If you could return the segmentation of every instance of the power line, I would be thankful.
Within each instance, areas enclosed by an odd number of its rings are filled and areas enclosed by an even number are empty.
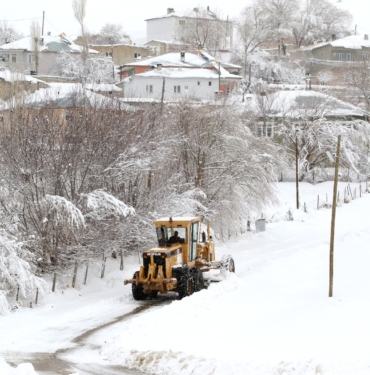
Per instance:
[[[40,19],[43,17],[35,17],[33,18],[24,19],[8,20],[4,20],[7,22],[12,22],[23,21],[27,21],[36,19]]]
[[[59,33],[61,33],[61,31],[52,24],[51,23],[45,16],[45,20],[49,23],[47,24],[51,24],[49,25],[51,26]]]

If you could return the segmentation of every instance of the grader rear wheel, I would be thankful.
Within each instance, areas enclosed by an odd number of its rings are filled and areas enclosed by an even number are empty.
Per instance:
[[[189,296],[194,293],[194,288],[193,279],[189,272],[184,270],[181,270],[181,272],[178,272],[178,291],[180,299]]]
[[[204,287],[204,283],[203,272],[198,268],[194,268],[191,270],[191,274],[193,279],[194,288],[194,292],[197,292],[203,289]]]

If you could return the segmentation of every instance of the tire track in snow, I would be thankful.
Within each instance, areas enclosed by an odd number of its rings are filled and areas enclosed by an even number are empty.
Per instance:
[[[85,347],[85,342],[91,336],[100,331],[117,323],[123,322],[132,319],[137,315],[150,309],[159,306],[171,303],[174,298],[161,298],[144,302],[139,306],[129,312],[117,317],[110,321],[93,328],[74,338],[71,342],[76,345],[72,348],[60,349],[53,353],[31,353],[11,351],[0,352],[0,354],[8,363],[14,367],[21,363],[27,362],[32,363],[36,372],[43,375],[68,375],[77,372],[81,375],[142,375],[142,372],[131,370],[123,366],[115,365],[106,365],[86,363],[75,363],[66,356],[72,356],[73,352],[77,351],[82,348],[94,350],[99,349],[99,346],[88,345],[88,348]]]

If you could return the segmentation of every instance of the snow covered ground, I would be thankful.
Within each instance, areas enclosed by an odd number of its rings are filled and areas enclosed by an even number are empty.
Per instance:
[[[83,285],[83,269],[79,273],[77,289],[67,287],[70,276],[66,275],[64,285],[57,284],[57,293],[51,293],[32,310],[26,302],[18,312],[0,318],[0,356],[6,358],[17,353],[22,359],[22,353],[51,353],[64,348],[76,348],[57,355],[62,359],[76,364],[119,365],[153,374],[204,375],[210,374],[293,375],[361,375],[370,374],[370,248],[370,226],[367,220],[370,209],[370,194],[359,195],[359,184],[351,184],[353,197],[355,188],[357,198],[337,208],[334,279],[334,296],[329,299],[329,247],[331,210],[324,208],[317,210],[317,195],[321,202],[331,201],[333,182],[314,185],[300,183],[300,203],[306,202],[307,213],[295,209],[295,183],[278,183],[277,188],[280,205],[266,209],[264,214],[268,221],[265,232],[248,232],[215,247],[218,258],[227,253],[233,254],[236,264],[236,274],[230,274],[221,283],[212,283],[209,288],[180,301],[174,297],[158,299],[163,302],[91,334],[78,343],[72,340],[95,327],[116,319],[147,303],[132,301],[130,286],[123,286],[123,278],[130,278],[139,265],[134,257],[120,272],[118,259],[109,261],[104,280],[99,278],[100,272],[98,265],[90,270],[87,285]],[[36,375],[31,364],[23,364],[16,369],[9,366],[0,357],[0,375]],[[341,183],[339,189],[342,198],[346,183]],[[289,222],[289,208],[295,220]]]

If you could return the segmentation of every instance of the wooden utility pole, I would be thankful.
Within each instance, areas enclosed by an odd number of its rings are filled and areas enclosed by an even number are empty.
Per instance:
[[[218,89],[220,93],[221,89],[221,72],[220,68],[221,70],[220,60],[218,63],[219,67],[218,72],[219,70],[219,78],[218,76],[219,80],[219,87]]]
[[[297,137],[298,130],[296,131],[295,146],[295,153],[296,159],[295,157],[296,167],[296,208],[299,209],[299,183],[298,158],[298,135]]]
[[[44,33],[44,25],[45,15],[45,11],[43,11],[42,24],[42,30],[41,37],[43,37]]]
[[[161,100],[161,113],[163,113],[164,100],[165,92],[165,77],[163,77],[162,87]]]
[[[330,247],[330,258],[329,281],[329,297],[333,297],[333,281],[334,259],[334,248],[335,226],[335,221],[336,211],[337,199],[338,177],[339,162],[340,152],[340,146],[341,136],[339,134],[338,139],[336,156],[335,167],[334,185],[333,192],[332,217],[331,224]]]

